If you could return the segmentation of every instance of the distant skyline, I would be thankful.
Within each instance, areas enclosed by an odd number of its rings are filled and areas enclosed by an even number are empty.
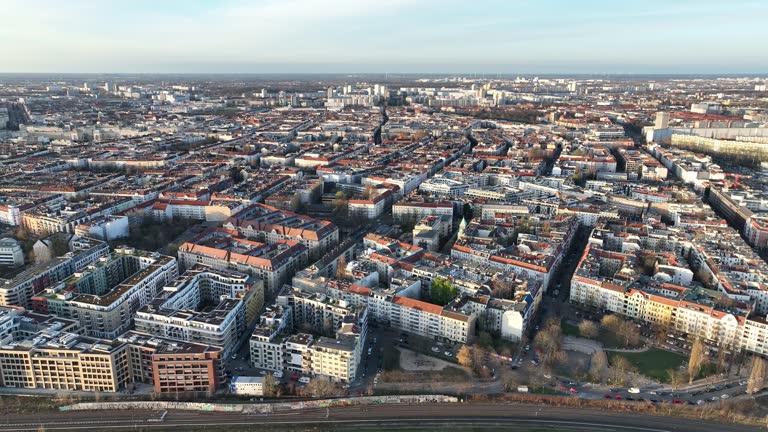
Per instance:
[[[422,0],[273,0],[259,1],[161,0],[103,1],[3,0],[0,4],[0,40],[4,41],[0,62],[0,73],[435,73],[496,73],[725,74],[765,74],[768,70],[765,42],[768,38],[768,2],[751,0],[709,1],[673,1],[647,0],[642,2],[514,0],[500,1]]]

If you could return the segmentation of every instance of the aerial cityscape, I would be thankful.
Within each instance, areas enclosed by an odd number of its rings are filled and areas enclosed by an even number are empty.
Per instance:
[[[124,22],[109,30],[101,22],[83,33],[41,33],[41,57],[15,46],[0,61],[0,401],[0,430],[291,430],[750,431],[768,427],[768,64],[728,62],[701,67],[663,52],[649,70],[617,57],[604,63],[628,67],[589,68],[590,56],[568,68],[534,60],[514,67],[502,62],[469,69],[439,57],[453,42],[426,38],[424,61],[412,63],[387,51],[373,64],[351,54],[333,67],[285,41],[274,42],[303,62],[269,57],[264,66],[214,67],[205,42],[192,33],[178,57],[164,58],[164,45],[125,48],[126,57],[147,53],[130,68],[115,57],[92,58],[78,45],[64,58],[56,48],[91,33],[122,35]],[[296,23],[336,23],[337,15],[313,2],[291,0],[291,6],[272,4],[223,10],[193,5],[178,19],[193,23],[198,13],[233,17],[296,18]],[[345,17],[367,22],[377,11],[369,3],[333,1]],[[9,5],[9,35],[30,17],[35,6]],[[345,42],[333,29],[317,39],[356,47],[377,37]],[[409,2],[384,2],[385,16],[397,19]],[[724,4],[706,1],[699,19],[711,20]],[[174,14],[159,5],[150,22]],[[197,50],[201,58],[184,67],[186,53]],[[471,34],[474,14],[456,34]],[[437,37],[442,30],[432,23],[422,30]],[[232,53],[236,46],[220,48],[222,63]],[[141,2],[128,15],[153,9]],[[748,1],[744,9],[767,10]],[[285,29],[298,42],[301,31]],[[747,34],[733,30],[733,43]],[[40,22],[55,22],[47,11]]]

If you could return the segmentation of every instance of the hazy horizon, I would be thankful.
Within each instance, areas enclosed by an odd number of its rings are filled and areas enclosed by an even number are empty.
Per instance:
[[[25,1],[9,0],[4,3],[4,21],[0,35],[7,43],[0,64],[0,73],[185,73],[208,74],[276,73],[577,74],[760,74],[768,71],[768,57],[759,55],[768,36],[768,30],[762,23],[768,14],[768,3],[751,0],[678,2],[649,0],[632,9],[617,7],[614,2],[488,1],[470,3],[457,0],[295,0],[246,2],[242,0],[138,1],[105,3],[88,0],[74,0],[63,5],[52,0]]]

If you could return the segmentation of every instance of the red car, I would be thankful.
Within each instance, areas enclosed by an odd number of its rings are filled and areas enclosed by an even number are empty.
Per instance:
[[[568,390],[568,388],[564,386],[560,386],[559,388],[561,389],[559,390],[566,391]]]
[[[611,399],[613,398],[612,395],[608,394],[605,394],[604,397],[606,399]]]
[[[672,402],[674,404],[680,404],[683,402],[679,399],[673,399]]]
[[[620,400],[623,399],[622,396],[617,394],[615,397],[616,400]]]
[[[579,391],[574,388],[570,388],[569,391],[570,393],[574,394],[579,393],[577,392]]]

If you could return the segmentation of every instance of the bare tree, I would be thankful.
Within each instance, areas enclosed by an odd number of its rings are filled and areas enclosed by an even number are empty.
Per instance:
[[[678,370],[674,369],[669,369],[666,371],[670,383],[675,390],[685,383],[686,378],[686,374],[685,374]]]
[[[269,397],[275,397],[277,394],[277,382],[274,376],[270,374],[264,376],[263,385],[263,395]]]
[[[697,338],[692,345],[687,370],[689,378],[689,385],[697,377],[706,359],[706,353],[704,344],[699,337]]]
[[[624,385],[627,381],[627,373],[634,372],[635,368],[625,357],[621,356],[615,356],[612,362],[611,369],[611,373],[612,381],[616,384],[620,385]]]
[[[619,336],[623,338],[626,346],[635,346],[639,344],[639,333],[635,325],[631,322],[625,321],[621,321],[618,328],[616,332]]]
[[[458,363],[462,366],[471,368],[473,365],[473,358],[471,350],[468,346],[464,345],[460,349],[457,354],[457,359]]]
[[[347,275],[346,271],[346,267],[347,265],[345,256],[343,254],[338,258],[337,265],[336,278],[341,280],[345,279]]]
[[[613,331],[617,331],[620,325],[623,320],[619,316],[612,314],[606,315],[601,318],[600,325],[604,328]]]
[[[589,374],[592,379],[596,382],[602,382],[604,378],[608,365],[608,361],[607,356],[604,351],[600,350],[593,353],[591,357],[590,364]]]
[[[753,356],[751,366],[750,374],[747,386],[747,393],[753,394],[761,390],[765,387],[766,377],[766,373],[768,372],[768,368],[766,368],[766,361],[758,356]]]
[[[338,389],[330,380],[322,378],[315,378],[305,387],[305,393],[312,397],[319,398],[329,397],[334,396],[338,394]]]
[[[510,375],[505,378],[504,383],[505,389],[508,391],[515,389],[519,384],[519,381],[516,376],[514,376]]]
[[[588,320],[583,320],[579,323],[578,327],[580,335],[587,338],[595,338],[598,334],[598,328],[596,324],[592,321]]]

